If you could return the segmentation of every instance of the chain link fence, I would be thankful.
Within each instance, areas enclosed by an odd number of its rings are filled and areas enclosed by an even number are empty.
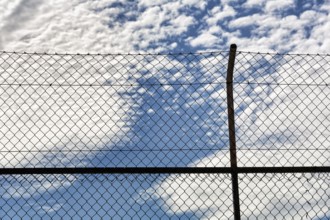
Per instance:
[[[330,124],[330,110],[329,106],[330,100],[330,74],[330,55],[274,54],[250,53],[238,52],[236,59],[234,83],[235,103],[235,120],[237,128],[237,141],[239,166],[329,166],[330,150],[329,152],[330,140],[329,130]]]
[[[330,55],[279,54],[230,51],[171,54],[52,54],[0,52],[0,208],[1,219],[185,219],[283,219],[330,219],[329,139],[330,90]],[[228,96],[232,84],[234,114],[230,116]],[[233,79],[227,81],[232,59]],[[234,129],[230,127],[230,120],[234,120]],[[237,168],[233,166],[237,156]],[[231,128],[235,138],[229,133]]]
[[[4,53],[0,53],[0,95],[0,119],[2,123],[0,135],[1,152],[0,157],[1,167],[88,167],[185,166],[227,147],[225,89],[225,76],[227,59],[225,51],[215,53],[163,55],[67,55],[61,54],[53,55]],[[216,164],[206,164],[203,166],[225,166],[227,161],[220,162]]]

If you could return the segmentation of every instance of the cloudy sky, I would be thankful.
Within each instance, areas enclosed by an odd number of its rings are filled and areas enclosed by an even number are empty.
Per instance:
[[[143,59],[128,56],[129,63],[121,56],[43,56],[51,61],[39,64],[41,55],[1,54],[0,59],[17,58],[16,62],[0,66],[0,82],[47,83],[97,83],[95,88],[78,87],[18,87],[5,85],[1,86],[0,107],[0,120],[6,122],[0,134],[0,144],[8,150],[28,150],[29,154],[1,154],[0,166],[49,166],[76,165],[91,166],[95,165],[134,166],[154,165],[167,166],[229,166],[228,154],[219,148],[227,149],[228,142],[221,139],[227,134],[226,125],[225,84],[218,83],[225,78],[226,54],[216,53],[209,55],[196,55],[195,60],[185,65],[190,56],[147,57]],[[90,0],[14,0],[0,2],[0,50],[22,52],[117,54],[122,53],[172,53],[228,50],[230,43],[236,43],[240,51],[329,54],[330,1],[283,1],[250,0],[244,1],[218,1],[184,0],[179,1],[151,0],[132,1]],[[101,181],[104,185],[96,189],[87,182],[75,181],[75,176],[51,179],[36,177],[34,181],[6,182],[6,193],[2,200],[6,203],[15,202],[14,208],[7,206],[0,210],[10,216],[15,216],[15,207],[25,204],[24,209],[31,214],[43,214],[66,213],[76,202],[63,200],[63,196],[81,196],[79,189],[88,188],[95,191],[96,199],[108,201],[120,197],[124,200],[109,209],[122,217],[135,211],[142,216],[148,212],[169,217],[184,217],[207,218],[231,215],[230,205],[229,176],[174,175],[162,177],[137,177],[137,182],[111,180],[119,187],[112,191],[107,191],[107,181]],[[311,87],[287,86],[247,85],[243,83],[235,86],[238,143],[238,147],[247,145],[288,149],[292,147],[313,147],[317,149],[330,143],[328,131],[330,113],[329,104],[329,87]],[[267,210],[283,210],[272,214],[276,217],[290,214],[299,220],[311,203],[316,203],[313,215],[322,218],[330,215],[327,208],[329,192],[323,187],[327,179],[299,176],[269,176],[266,180],[253,175],[240,183],[248,190],[243,193],[245,217],[251,217],[267,215]],[[238,57],[239,63],[235,73],[247,80],[252,79],[262,83],[295,83],[294,79],[301,83],[328,83],[329,56],[295,57],[275,54],[261,55],[242,53]],[[329,151],[317,151],[317,155],[304,151],[296,151],[294,158],[290,152],[285,154],[242,153],[239,165],[329,165]],[[126,152],[110,155],[90,153],[90,147],[94,150],[142,146],[147,143],[149,147],[194,147],[196,142],[211,150],[206,154],[171,153],[167,154]],[[40,155],[38,150],[56,150],[64,148],[70,151],[76,147],[87,151],[72,155],[65,154]],[[158,87],[142,86],[143,83],[179,84],[183,82],[210,82],[217,82],[213,85],[164,86]],[[94,210],[98,209],[92,194],[85,193],[87,199],[78,200],[78,205],[89,204]],[[119,82],[137,84],[141,83],[139,87],[121,88],[110,86]],[[280,185],[293,187],[290,195],[280,189]],[[265,197],[252,190],[256,186],[264,189]],[[253,68],[258,63],[266,70],[260,73]],[[260,202],[253,207],[248,206],[249,200]],[[302,185],[301,178],[308,180],[309,184]],[[85,70],[93,64],[99,68]],[[133,205],[143,211],[131,210]],[[293,209],[285,209],[286,205],[292,205]],[[217,64],[225,65],[217,70]],[[45,182],[41,188],[39,182]],[[144,69],[144,74],[137,68]],[[292,186],[292,182],[300,182]]]
[[[327,32],[330,27],[329,2],[322,0],[301,1],[289,0],[278,1],[254,0],[214,1],[192,0],[168,1],[160,0],[123,1],[101,0],[96,1],[88,0],[52,0],[48,1],[36,0],[15,0],[11,1],[0,1],[0,49],[9,51],[91,53],[161,52],[191,52],[201,50],[216,50],[227,49],[230,43],[237,43],[241,50],[268,51],[286,52],[325,53],[329,51],[330,44]]]

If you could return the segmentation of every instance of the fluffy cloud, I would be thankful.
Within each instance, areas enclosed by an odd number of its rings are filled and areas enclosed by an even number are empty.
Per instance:
[[[265,11],[269,13],[277,10],[286,10],[290,8],[294,7],[294,0],[279,1],[273,0],[269,0],[271,1],[267,1],[265,7]]]
[[[224,38],[228,43],[237,43],[239,47],[245,50],[262,51],[294,52],[325,53],[330,50],[328,39],[323,33],[326,33],[329,21],[328,8],[329,3],[318,5],[308,4],[300,6],[292,1],[260,1],[250,0],[241,5],[237,4],[228,5],[224,3],[220,6],[215,6],[209,9],[202,21],[202,28],[198,30],[198,35],[189,39],[190,45],[193,47],[201,46],[205,48],[211,47],[209,41],[205,41],[205,45],[197,44],[201,38],[205,38],[205,34],[212,27],[216,26],[221,27],[221,32],[217,35],[219,43],[222,43]],[[245,13],[238,13],[241,11]]]
[[[217,36],[207,32],[205,33],[203,33],[196,38],[190,41],[190,44],[195,47],[196,46],[201,46],[212,47],[212,45],[216,45],[218,41],[219,40]]]
[[[0,25],[2,34],[0,44],[0,48],[4,50],[47,52],[65,52],[72,53],[83,52],[88,53],[130,52],[138,50],[151,50],[156,47],[157,51],[172,49],[167,47],[166,43],[159,45],[159,42],[169,37],[174,37],[184,33],[194,22],[194,17],[182,13],[183,8],[193,5],[189,0],[184,3],[172,2],[142,1],[138,3],[122,3],[114,1],[65,1],[61,0],[53,1],[31,1],[17,1],[16,4],[9,2],[3,2],[0,6],[5,12],[2,17]]]
[[[96,1],[66,1],[62,0],[42,1],[33,0],[23,1],[5,1],[0,4],[1,16],[0,29],[1,27],[0,49],[5,50],[48,52],[94,52],[99,53],[144,51],[155,52],[180,50],[187,47],[191,50],[200,49],[227,49],[227,43],[236,42],[240,48],[248,50],[289,51],[299,52],[303,51],[325,53],[329,48],[325,34],[329,24],[329,3],[318,4],[311,3],[299,5],[291,1],[273,1],[249,0],[242,4],[235,4],[229,1],[223,1],[219,4],[206,3],[205,1],[158,1],[122,2],[106,0]],[[215,34],[208,31],[217,27],[219,32]]]

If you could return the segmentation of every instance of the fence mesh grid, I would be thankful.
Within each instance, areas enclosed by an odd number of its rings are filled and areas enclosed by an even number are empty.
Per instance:
[[[125,55],[99,54],[41,54],[0,52],[0,169],[21,168],[138,168],[153,167],[178,168],[182,167],[221,168],[230,168],[226,82],[229,51],[217,52],[170,54],[129,54]],[[238,51],[235,60],[233,85],[238,167],[328,167],[330,155],[329,146],[329,111],[330,55],[316,55],[255,53]],[[234,217],[231,174],[149,174],[127,174],[0,174],[1,219],[41,219],[82,218],[111,219],[132,218],[140,219],[175,218],[206,219],[210,218],[229,219]],[[330,219],[329,173],[239,173],[240,214],[243,219],[259,218]]]
[[[330,94],[330,55],[312,55],[268,54],[239,52],[236,58],[234,82],[235,121],[237,128],[237,142],[239,166],[329,166],[330,153],[329,149],[330,141],[329,129],[330,123],[330,98],[328,94]]]
[[[147,174],[112,174],[80,175],[4,175],[0,181],[2,185],[1,192],[2,196],[0,201],[3,205],[0,208],[2,219],[24,218],[43,219],[132,219],[155,219],[186,218],[200,219],[216,215],[223,219],[231,218],[233,214],[231,196],[231,182],[228,174],[201,174],[163,175],[157,174],[153,175]]]
[[[2,123],[0,135],[1,147],[0,161],[2,167],[49,167],[86,166],[94,167],[159,166],[184,166],[219,150],[227,148],[225,91],[226,53],[216,53],[165,55],[53,55],[4,53],[0,54],[0,107],[0,119]],[[213,164],[204,164],[204,166],[226,166],[229,159]]]
[[[329,206],[330,208],[330,173],[288,173],[286,174],[280,173],[274,174],[240,174],[240,191],[241,213],[242,219],[329,219],[330,215]]]

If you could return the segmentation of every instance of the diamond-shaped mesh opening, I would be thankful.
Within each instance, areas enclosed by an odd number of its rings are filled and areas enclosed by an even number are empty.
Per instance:
[[[330,153],[329,149],[330,141],[329,129],[330,123],[330,95],[330,55],[301,55],[279,54],[266,54],[242,52],[238,52],[235,65],[234,84],[234,97],[236,132],[239,166],[329,166]]]
[[[277,173],[275,174],[239,174],[240,202],[241,215],[242,219],[329,219],[330,215],[330,190],[329,186],[330,180],[330,173],[291,173],[283,174]]]
[[[192,166],[227,166],[229,157],[226,153],[228,149],[225,79],[228,52],[215,52],[195,54],[143,55],[118,55],[28,54],[0,52],[0,167],[131,167],[159,166],[163,167]],[[201,160],[217,152],[223,152],[223,157],[206,164]]]
[[[173,174],[169,175],[159,174],[96,174],[72,175],[3,175],[0,180],[1,186],[0,213],[2,219],[119,219],[189,219],[197,219],[213,217],[227,219],[232,218],[232,209],[230,176],[226,174]]]

